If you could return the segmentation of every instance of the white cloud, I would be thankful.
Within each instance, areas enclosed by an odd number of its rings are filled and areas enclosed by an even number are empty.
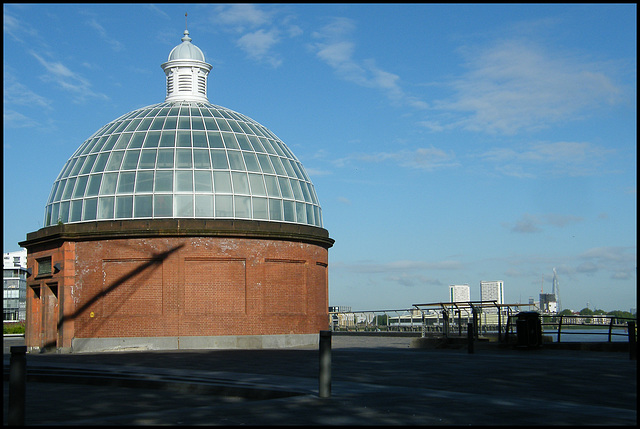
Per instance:
[[[421,287],[427,285],[443,286],[442,281],[425,275],[419,274],[414,274],[402,273],[397,275],[392,275],[385,277],[385,281],[391,283],[395,283],[402,286],[411,287]]]
[[[244,34],[244,35],[237,40],[237,45],[247,53],[250,57],[260,61],[265,61],[274,67],[278,67],[283,61],[271,53],[273,46],[279,42],[278,32],[274,29],[267,31],[261,29],[254,32]]]
[[[446,118],[439,121],[430,118],[429,123],[439,122],[440,127],[461,127],[469,130],[493,133],[513,134],[522,131],[528,131],[546,127],[553,123],[584,118],[591,110],[603,105],[615,103],[620,99],[622,91],[610,78],[604,65],[587,61],[563,52],[554,52],[544,47],[518,40],[508,40],[482,48],[466,50],[467,72],[449,84],[454,93],[452,97],[434,102],[435,109],[448,114],[454,114],[454,118]]]
[[[394,152],[384,152],[369,154],[355,154],[333,161],[337,167],[343,166],[352,161],[356,161],[376,163],[391,161],[396,163],[402,167],[406,167],[420,170],[433,171],[437,169],[455,167],[460,165],[453,152],[448,152],[432,147],[427,148],[419,148],[413,151],[405,150]]]
[[[111,46],[114,51],[119,51],[123,48],[122,44],[118,41],[108,36],[107,32],[104,28],[95,18],[92,18],[86,22],[87,25],[97,31],[101,38]]]
[[[24,128],[38,126],[39,122],[33,119],[28,117],[23,114],[10,109],[5,108],[3,112],[3,126],[11,128]],[[5,140],[5,147],[7,147],[7,144]]]
[[[96,98],[109,99],[105,94],[94,92],[91,88],[91,83],[81,75],[71,70],[60,62],[47,61],[35,52],[31,51],[31,55],[35,57],[46,70],[48,72],[42,76],[43,81],[53,82],[66,91],[74,95],[74,101],[81,102],[88,98]]]
[[[3,97],[5,106],[18,105],[31,106],[29,107],[38,106],[48,108],[51,106],[51,101],[45,97],[41,96],[29,88],[18,81],[16,77],[16,72],[5,66],[4,74]]]
[[[332,172],[327,170],[318,169],[306,167],[305,170],[309,176],[314,177],[330,175],[332,174]]]
[[[599,167],[609,154],[615,153],[610,149],[606,149],[588,142],[540,142],[532,143],[522,148],[505,147],[489,149],[478,156],[486,162],[495,163],[497,171],[505,175],[520,177],[536,177],[536,175],[549,176],[585,176],[597,174],[603,170]]]
[[[216,6],[210,20],[216,28],[234,34],[236,45],[247,54],[250,59],[270,66],[274,68],[281,66],[283,62],[282,55],[276,51],[276,47],[286,38],[295,38],[303,33],[302,29],[291,21],[295,18],[290,15],[279,17],[277,11],[269,11],[252,4],[234,4],[232,5],[220,5]]]
[[[38,34],[36,30],[28,23],[20,20],[8,13],[5,7],[3,17],[3,32],[11,36],[15,40],[19,42],[24,42],[25,36],[37,37]]]
[[[400,260],[384,263],[377,261],[365,261],[357,263],[346,263],[334,264],[338,268],[346,271],[360,273],[402,273],[426,270],[461,270],[465,266],[459,261],[455,260],[433,261],[420,261]]]
[[[602,270],[610,273],[610,278],[616,280],[626,280],[634,277],[636,273],[637,262],[636,247],[608,246],[610,247],[600,247],[592,248],[582,253],[579,258],[582,262],[577,266],[577,271],[581,272],[594,273]]]
[[[312,37],[318,41],[312,44],[312,48],[319,59],[329,65],[341,79],[352,82],[358,85],[381,90],[392,102],[402,105],[407,105],[422,110],[428,106],[424,101],[405,93],[400,84],[401,79],[398,75],[379,68],[373,59],[359,60],[355,58],[356,45],[351,39],[351,35],[356,27],[354,21],[347,18],[335,18],[319,31],[312,33]]]
[[[538,215],[526,213],[514,223],[503,223],[503,227],[517,233],[534,233],[542,231],[542,226],[549,225],[561,228],[584,221],[582,217],[571,215],[564,215],[552,213]]]
[[[260,26],[269,22],[269,14],[255,5],[243,3],[242,4],[222,5],[217,6],[212,19],[218,24],[233,28],[235,31],[240,33],[245,31],[247,27],[253,28]]]

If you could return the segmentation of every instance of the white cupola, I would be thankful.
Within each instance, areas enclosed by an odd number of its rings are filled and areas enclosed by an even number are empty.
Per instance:
[[[177,101],[181,100],[190,101],[201,101],[208,102],[207,93],[207,80],[208,74],[212,68],[211,64],[206,63],[204,55],[198,47],[191,43],[188,30],[185,29],[181,44],[175,47],[170,53],[167,62],[160,65],[166,74],[167,84],[167,95],[165,101]]]

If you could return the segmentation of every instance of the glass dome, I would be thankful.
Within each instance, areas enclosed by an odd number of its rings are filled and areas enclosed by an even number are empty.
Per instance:
[[[285,144],[268,129],[244,115],[209,103],[206,93],[208,74],[212,67],[206,63],[201,50],[190,42],[189,32],[185,30],[182,42],[171,51],[168,61],[161,65],[167,80],[167,94],[164,102],[130,112],[104,126],[82,144],[67,162],[54,183],[45,211],[44,226],[104,220],[180,218],[239,219],[295,223],[322,227],[321,209],[313,186],[304,168]]]
[[[45,226],[101,220],[180,218],[241,219],[296,223],[322,227],[321,211],[314,187],[302,165],[285,144],[268,129],[244,115],[210,103],[183,100],[152,105],[128,113],[104,126],[82,144],[67,162],[54,183],[45,211]]]

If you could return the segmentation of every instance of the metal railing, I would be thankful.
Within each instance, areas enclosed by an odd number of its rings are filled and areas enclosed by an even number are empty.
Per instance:
[[[498,304],[494,301],[468,301],[453,303],[445,302],[422,304],[414,304],[412,308],[402,309],[351,311],[338,311],[329,313],[330,330],[334,332],[410,332],[426,336],[467,336],[468,326],[472,326],[474,339],[484,335],[497,335],[499,341],[508,341],[509,337],[516,334],[516,317],[524,308],[529,309],[533,304]],[[611,342],[614,336],[628,336],[628,322],[637,320],[607,315],[556,315],[540,314],[543,334],[554,335],[557,342],[561,341],[562,335],[584,334],[598,336],[607,335],[607,342]],[[606,332],[590,332],[580,328],[607,328]]]
[[[607,342],[612,342],[613,336],[618,336],[629,337],[628,322],[636,319],[619,317],[608,315],[541,315],[543,331],[547,334],[556,334],[556,342],[561,342],[562,334],[571,335],[607,336]],[[606,332],[591,332],[583,328],[606,328]],[[545,329],[546,326],[551,329]]]
[[[338,311],[329,313],[330,329],[335,332],[343,331],[352,332],[411,332],[418,333],[422,336],[440,335],[445,337],[467,335],[468,325],[472,323],[475,339],[480,335],[496,333],[500,339],[508,326],[509,316],[520,311],[522,307],[530,308],[531,304],[498,304],[494,301],[468,301],[455,303],[443,302],[420,304],[414,304],[412,308],[404,309],[353,311]]]

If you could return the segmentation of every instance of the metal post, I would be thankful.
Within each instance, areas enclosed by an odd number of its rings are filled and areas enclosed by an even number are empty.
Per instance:
[[[614,322],[614,317],[612,317],[610,318],[609,329],[608,338],[608,342],[611,342],[612,340],[612,330]]]
[[[630,358],[631,360],[635,360],[637,359],[636,340],[636,325],[634,321],[629,321],[628,324],[628,332],[630,352]]]
[[[24,426],[25,422],[25,405],[26,383],[26,346],[13,346],[9,349],[11,353],[10,362],[9,405],[8,416],[8,424],[14,426]]]
[[[476,339],[478,336],[479,327],[478,326],[478,315],[477,310],[473,305],[472,307],[472,311],[473,329],[473,334]]]
[[[468,347],[468,353],[473,355],[474,351],[474,334],[473,330],[474,328],[474,324],[472,323],[468,323],[467,331]]]
[[[558,327],[557,338],[557,342],[560,343],[561,335],[561,331],[563,316],[560,316]]]
[[[331,396],[331,331],[320,331],[319,344],[319,396],[322,398],[327,398]]]
[[[446,338],[448,337],[449,325],[449,315],[445,308],[442,312],[443,318],[443,337]]]

